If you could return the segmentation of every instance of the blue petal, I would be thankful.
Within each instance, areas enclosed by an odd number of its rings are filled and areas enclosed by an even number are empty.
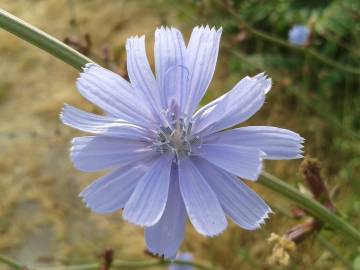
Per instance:
[[[223,170],[200,158],[196,158],[196,165],[209,184],[216,194],[225,212],[236,224],[245,229],[252,230],[259,228],[261,224],[263,224],[265,219],[271,211],[268,205],[254,192],[240,180]]]
[[[77,137],[72,140],[71,157],[76,168],[82,171],[91,172],[102,170],[107,168],[116,167],[132,162],[144,160],[154,155],[154,152],[148,144],[140,142],[126,140],[117,138],[101,136],[86,136],[82,137]]]
[[[176,260],[179,260],[187,262],[191,262],[193,261],[193,257],[191,253],[185,252],[179,252],[176,256]],[[191,265],[172,264],[171,264],[169,268],[169,270],[194,270],[194,267]]]
[[[262,169],[262,161],[265,154],[260,150],[256,148],[245,147],[222,144],[213,144],[203,144],[200,149],[196,150],[195,154],[198,155],[214,164],[219,167],[224,169],[229,172],[243,178],[256,181]]]
[[[181,194],[190,220],[193,225],[198,232],[206,236],[213,236],[221,233],[227,226],[227,222],[222,208],[214,192],[193,163],[190,158],[188,158],[181,161],[179,165],[179,178]]]
[[[86,203],[87,206],[93,211],[99,213],[110,213],[123,208],[130,197],[141,177],[144,175],[147,168],[144,164],[139,165],[135,164],[131,164],[120,168],[109,174],[98,179],[81,192],[80,195]]]
[[[110,115],[120,119],[140,124],[148,121],[155,122],[141,95],[132,89],[131,85],[119,75],[94,64],[87,64],[77,81],[77,87],[80,93],[87,99],[98,106]]]
[[[164,212],[168,196],[170,178],[170,174],[173,158],[173,154],[162,154],[152,165],[144,176],[140,180],[129,200],[126,204],[123,213],[123,218],[132,223],[142,226],[153,226],[159,221]]]
[[[218,31],[214,28],[210,29],[207,25],[206,27],[195,27],[192,33],[186,50],[190,77],[189,86],[189,93],[187,96],[187,103],[185,109],[185,115],[192,115],[203,97],[212,79],[214,73],[218,55],[220,39],[222,31],[221,27]]]
[[[294,25],[289,31],[289,36],[288,38],[290,43],[294,45],[306,45],[307,41],[308,42],[310,35],[310,30],[307,26],[303,25]]]
[[[232,90],[210,103],[202,108],[195,114],[194,133],[199,133],[203,136],[231,127],[247,120],[260,109],[264,102],[265,98],[265,94],[270,90],[271,80],[267,78],[263,73],[251,78],[247,76],[239,82]]]
[[[272,85],[272,80],[271,78],[267,78],[265,73],[263,72],[258,74],[253,77],[252,78],[252,79],[256,79],[257,81],[261,86],[260,86],[263,90],[266,95],[271,89]]]
[[[164,108],[169,110],[170,113],[174,113],[176,115],[182,115],[183,111],[183,106],[187,96],[188,82],[188,76],[189,72],[187,68],[183,66],[174,66],[168,70],[164,77],[164,88],[162,91],[164,102]]]
[[[161,107],[158,86],[153,73],[151,69],[146,55],[145,42],[145,36],[128,38],[126,45],[127,57],[127,68],[131,84],[135,89],[141,93],[146,104],[150,107],[152,112],[155,117],[159,117]]]
[[[184,237],[186,221],[187,217],[186,212],[179,188],[179,181],[177,167],[174,166],[171,172],[169,195],[165,210],[159,222],[153,226],[145,228],[145,232],[146,242],[149,250],[156,255],[163,256],[167,259],[174,258],[178,249],[179,248]]]
[[[224,144],[230,146],[241,146],[257,148],[264,152],[266,155],[263,159],[292,159],[301,158],[303,138],[296,133],[289,130],[275,127],[265,126],[249,126],[235,129],[214,134],[203,139],[208,143]]]
[[[150,141],[153,135],[149,130],[144,128],[128,122],[124,120],[119,120],[113,117],[109,116],[103,116],[90,113],[77,109],[69,105],[65,104],[62,112],[60,116],[61,119],[64,124],[79,130],[95,134],[99,134],[107,136],[125,139],[133,140],[146,141]]]
[[[186,67],[186,47],[181,32],[174,28],[166,28],[162,27],[155,31],[155,39],[154,52],[156,73],[156,77],[159,87],[162,106],[164,109],[169,108],[173,99],[179,108],[179,111],[182,111],[182,107],[184,103],[185,97],[187,97],[187,80],[189,75],[189,71]]]

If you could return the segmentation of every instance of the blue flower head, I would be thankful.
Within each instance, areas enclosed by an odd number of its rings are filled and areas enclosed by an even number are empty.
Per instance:
[[[98,115],[82,111],[66,104],[60,116],[64,124],[93,135],[74,138],[72,142],[71,158],[76,168],[87,173],[108,169],[113,171],[102,177],[83,190],[80,195],[92,211],[99,213],[109,213],[123,209],[122,215],[125,220],[145,228],[145,238],[149,250],[166,258],[174,258],[184,236],[187,219],[201,235],[214,236],[224,231],[227,226],[227,218],[246,230],[254,230],[260,227],[271,211],[268,205],[244,183],[243,179],[255,181],[261,172],[263,159],[291,159],[300,158],[303,138],[289,130],[266,126],[248,126],[230,129],[248,119],[260,109],[271,86],[271,80],[263,73],[242,79],[228,92],[200,109],[196,110],[209,85],[214,73],[222,28],[194,27],[189,41],[186,46],[181,33],[176,29],[162,27],[155,32],[155,76],[151,69],[146,55],[144,36],[129,38],[126,44],[127,66],[130,83],[118,75],[95,64],[87,64],[77,81],[77,87],[81,95],[102,109],[105,115]]]
[[[289,36],[288,38],[290,43],[294,45],[306,45],[309,39],[310,34],[310,30],[307,26],[303,25],[294,25],[289,31]]]

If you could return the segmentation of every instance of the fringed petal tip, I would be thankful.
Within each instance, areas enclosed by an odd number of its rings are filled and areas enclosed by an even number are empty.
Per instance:
[[[89,73],[94,71],[93,75],[94,74],[97,74],[94,72],[99,72],[104,73],[102,72],[110,73],[112,72],[95,63],[86,63],[82,68],[82,72],[80,72],[79,77],[75,80],[77,81],[83,77],[85,75]]]
[[[151,253],[153,255],[162,259],[168,260],[172,261],[176,259],[176,252],[175,254],[171,253],[167,253],[166,251],[157,251],[153,249],[151,249],[148,245],[147,250],[147,251]]]
[[[261,225],[263,225],[267,222],[265,221],[270,218],[269,216],[270,214],[274,214],[274,212],[272,211],[270,207],[269,207],[264,214],[259,220],[257,223],[257,225],[255,229],[257,229],[261,228]]]
[[[85,204],[86,208],[90,209],[91,211],[92,212],[97,214],[106,215],[111,214],[117,210],[108,211],[101,209],[100,209],[97,207],[87,202],[87,199],[84,197],[80,197],[83,203]]]
[[[92,192],[92,188],[91,190],[92,185],[90,185],[88,186],[81,191],[78,195],[79,199],[80,197],[86,204],[86,200],[85,202],[87,196]]]
[[[126,46],[130,46],[127,44],[130,42],[134,42],[136,40],[140,40],[144,42],[145,42],[145,35],[139,35],[141,36],[137,35],[134,35],[136,36],[132,36],[127,39],[127,41]]]
[[[166,26],[161,26],[156,28],[155,32],[162,31],[172,31],[176,30],[174,31],[179,31],[177,28],[171,25],[170,26],[164,25]]]
[[[98,212],[93,208],[93,206],[88,202],[87,198],[89,191],[89,190],[90,189],[86,188],[78,194],[78,196],[85,205],[88,208],[92,211],[96,213]]]
[[[226,218],[225,219],[225,226],[223,226],[220,230],[216,230],[218,231],[212,230],[210,233],[209,231],[207,232],[202,231],[196,228],[195,227],[196,232],[203,236],[204,237],[212,238],[216,237],[220,235],[226,230],[228,226],[228,222]]]
[[[206,237],[213,238],[223,233],[226,229],[228,225],[227,223],[226,226],[220,230],[216,232],[209,234],[205,234],[201,232],[198,231],[200,234]]]
[[[252,79],[256,79],[258,83],[260,83],[262,86],[264,93],[266,94],[271,90],[272,84],[272,79],[264,72],[258,74],[253,77],[250,78]]]
[[[99,66],[95,63],[86,63],[82,68],[83,72],[81,73],[84,73],[88,71],[91,67],[95,67]]]
[[[196,232],[203,236],[203,237],[207,237],[212,238],[216,237],[220,235],[226,230],[228,226],[228,222],[225,218],[226,222],[225,226],[221,228],[222,229],[216,231],[206,232],[200,230],[196,228],[195,227]]]
[[[67,108],[69,105],[65,103],[62,108],[59,114],[59,118],[62,122],[62,123],[66,124],[64,122],[64,112]]]
[[[292,134],[292,138],[295,142],[296,141],[301,144],[305,142],[305,138],[301,136],[301,135],[296,132],[290,130],[286,130],[286,132],[288,132],[291,136]]]
[[[78,86],[79,81],[87,74],[91,71],[97,68],[102,68],[102,67],[95,63],[89,63],[85,64],[82,68],[82,73],[81,71],[79,75],[76,79],[76,83]]]
[[[248,228],[241,227],[244,229],[250,231],[254,231],[259,229],[263,226],[262,225],[266,224],[266,220],[269,219],[270,219],[270,214],[274,214],[274,213],[269,206],[265,211],[264,213],[254,225],[255,226],[247,227]]]
[[[138,222],[127,217],[125,213],[124,215],[124,210],[122,213],[122,219],[127,222],[131,224],[135,225],[141,228],[144,228],[154,226],[158,221],[158,219],[155,223],[151,222],[153,223],[142,222]]]
[[[202,26],[196,26],[193,31],[196,31],[203,32],[208,38],[213,39],[219,39],[222,33],[223,29],[222,27],[217,28],[214,26],[210,27],[209,25],[204,25],[206,26],[200,25]]]
[[[198,25],[200,26],[195,26],[193,30],[199,30],[203,31],[204,30],[208,31],[212,31],[216,32],[215,31],[219,34],[222,33],[223,28],[222,27],[216,28],[216,26],[209,27],[211,26],[207,25]]]
[[[87,188],[85,188],[85,189],[81,191],[78,195],[78,197],[82,199],[86,196],[87,192]]]
[[[252,181],[257,181],[263,169],[264,165],[264,159],[266,158],[267,154],[265,152],[261,151],[259,151],[259,163],[256,170],[254,170],[252,177],[244,178],[244,179]]]
[[[78,196],[85,205],[87,209],[88,207],[91,211],[96,212],[91,205],[92,204],[89,204],[87,200],[85,195],[81,195],[81,192]]]
[[[59,114],[59,117],[63,124],[70,126],[71,126],[70,122],[72,121],[70,120],[74,118],[74,114],[79,112],[82,113],[82,111],[66,103],[65,102]]]
[[[127,206],[125,204],[125,206],[122,213],[122,219],[127,222],[129,223],[137,226],[144,229],[147,227],[151,227],[156,225],[160,220],[162,216],[163,213],[159,214],[155,219],[150,221],[144,220],[137,220],[132,217],[127,215],[125,207]]]
[[[97,212],[94,209],[94,208],[91,203],[89,203],[88,199],[89,193],[92,191],[86,188],[78,194],[78,196],[81,200],[86,206],[86,207],[91,209],[92,211]]]
[[[93,190],[91,185],[78,194],[78,196],[85,205],[88,208],[93,212],[97,214],[102,214],[102,215],[106,214],[110,214],[122,209],[123,209],[122,203],[117,206],[114,206],[110,208],[107,207],[94,201],[94,196],[92,196]]]
[[[303,147],[304,149],[305,138],[304,138],[301,136],[297,134],[298,136],[298,144],[299,142],[298,149],[298,154],[293,158],[296,159],[300,159],[304,157],[303,153],[304,153]]]
[[[220,235],[226,230],[228,226],[228,221],[226,217],[224,223],[224,224],[220,229],[216,230],[207,231],[207,232],[199,230],[200,229],[196,228],[194,229],[201,235],[205,237],[213,238]]]

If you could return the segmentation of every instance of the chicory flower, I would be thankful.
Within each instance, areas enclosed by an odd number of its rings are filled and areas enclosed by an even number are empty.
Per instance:
[[[289,31],[289,36],[288,38],[290,43],[294,45],[305,45],[308,43],[310,35],[310,30],[307,26],[303,25],[294,25]]]
[[[263,159],[291,159],[300,158],[303,138],[289,130],[266,126],[247,126],[233,129],[229,129],[247,120],[261,108],[271,87],[271,80],[263,73],[242,79],[228,92],[200,109],[196,110],[212,79],[217,59],[222,29],[211,28],[207,26],[194,28],[187,46],[178,29],[161,27],[155,31],[155,76],[151,70],[146,54],[144,36],[129,38],[126,44],[127,66],[130,82],[118,75],[95,64],[87,64],[77,81],[77,87],[81,95],[104,111],[104,115],[98,115],[77,109],[66,104],[60,116],[64,124],[93,135],[74,138],[72,142],[71,158],[76,168],[87,173],[108,169],[113,171],[90,184],[80,195],[92,211],[104,214],[122,210],[122,217],[129,222],[144,227],[147,246],[151,252],[169,258],[174,257],[184,237],[186,223],[188,219],[199,233],[206,236],[216,236],[227,228],[227,218],[246,230],[255,230],[263,223],[271,211],[268,205],[241,180],[256,181],[261,172]]]

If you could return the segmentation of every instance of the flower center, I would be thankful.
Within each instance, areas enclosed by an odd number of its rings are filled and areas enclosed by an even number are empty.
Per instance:
[[[192,154],[192,146],[200,141],[200,139],[197,135],[195,138],[191,138],[191,134],[192,122],[185,118],[181,118],[174,120],[171,124],[162,126],[160,127],[154,142],[154,148],[157,152],[162,153],[171,152],[175,153],[177,158],[177,162],[183,159]]]

